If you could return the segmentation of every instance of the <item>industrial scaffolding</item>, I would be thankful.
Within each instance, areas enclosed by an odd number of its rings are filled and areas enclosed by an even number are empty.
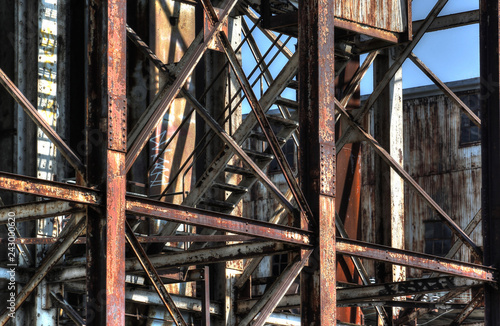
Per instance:
[[[500,110],[499,1],[480,0],[480,10],[438,16],[448,0],[438,0],[424,20],[412,21],[411,0],[355,1],[295,0],[87,0],[4,1],[0,11],[0,69],[1,93],[0,223],[4,225],[0,255],[1,325],[401,325],[436,322],[443,311],[449,313],[448,325],[500,325],[500,292],[498,282],[500,228]],[[481,192],[479,212],[470,216],[451,216],[403,166],[403,121],[402,64],[409,58],[481,132],[481,180],[474,180]],[[480,116],[412,52],[425,33],[480,23]],[[405,189],[453,233],[453,244],[440,256],[406,249]],[[359,207],[369,200],[373,211],[372,236],[357,232],[363,224]],[[374,65],[374,91],[361,102],[360,82]],[[362,193],[361,177],[374,176],[373,197]],[[420,278],[408,277],[410,268],[427,271]],[[482,234],[479,241],[471,235],[480,225]],[[467,291],[465,303],[452,301]],[[438,300],[428,300],[425,294],[439,293]]]

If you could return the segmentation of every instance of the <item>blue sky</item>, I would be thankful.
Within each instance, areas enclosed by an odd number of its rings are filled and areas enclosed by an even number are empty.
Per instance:
[[[471,78],[479,76],[479,26],[477,24],[441,31],[428,33],[424,36],[414,50],[414,52],[440,79],[446,82]],[[403,87],[408,88],[431,84],[433,83],[408,59],[403,66]],[[439,15],[446,15],[454,13],[472,10],[480,8],[478,0],[450,0]],[[418,0],[412,2],[413,10],[413,20],[417,20],[424,19],[436,2],[436,0]],[[373,88],[372,72],[369,70],[361,85],[361,93],[366,94],[371,92]],[[363,60],[365,56],[361,58]]]
[[[479,76],[479,26],[476,24],[442,31],[427,33],[413,51],[440,79],[446,82],[471,78]],[[409,59],[403,64],[403,88],[409,88],[433,84]],[[446,15],[466,11],[479,9],[479,0],[449,0],[440,15]],[[417,0],[412,2],[413,20],[420,20],[425,18],[438,0]],[[248,76],[256,64],[247,45],[242,47],[243,67]],[[279,54],[269,68],[275,78],[287,61],[283,54]],[[361,86],[361,94],[367,94],[372,92],[373,86],[372,70],[370,70],[362,81]],[[263,54],[272,43],[256,29],[253,34]],[[262,89],[258,80],[253,89],[258,96],[268,88],[264,82]],[[282,96],[294,99],[296,93],[288,88]],[[291,39],[287,45],[293,52],[295,48],[296,39]],[[250,112],[250,108],[246,100],[242,103],[244,113]],[[267,64],[277,51],[275,47],[266,58]],[[255,81],[259,71],[255,72],[250,82]],[[287,36],[281,36],[280,40],[285,41]],[[365,54],[360,60],[365,60]],[[248,21],[250,28],[252,23]]]

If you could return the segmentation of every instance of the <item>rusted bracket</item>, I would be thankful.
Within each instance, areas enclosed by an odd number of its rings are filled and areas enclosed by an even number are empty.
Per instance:
[[[33,106],[24,95],[7,76],[0,68],[0,82],[33,121],[46,135],[52,142],[66,159],[75,169],[80,175],[85,175],[85,167],[82,161],[60,137]]]
[[[147,275],[150,280],[163,303],[173,319],[174,323],[178,326],[188,326],[166,289],[162,281],[155,268],[151,262],[148,258],[146,253],[137,239],[134,234],[129,224],[126,221],[126,232],[125,234],[127,241],[132,248],[136,256]]]
[[[334,99],[337,108],[346,118],[346,120],[353,130],[359,132],[374,149],[377,154],[380,155],[383,160],[393,168],[395,172],[413,188],[436,212],[446,225],[451,229],[453,233],[471,249],[473,253],[479,257],[482,257],[482,251],[472,240],[432,198],[418,184],[404,169],[399,163],[395,161],[385,149],[381,147],[379,143],[358,124],[350,114],[346,111],[344,106],[336,99]]]

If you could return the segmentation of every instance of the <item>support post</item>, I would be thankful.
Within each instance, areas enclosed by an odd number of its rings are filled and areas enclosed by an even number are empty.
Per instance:
[[[499,34],[500,29],[499,12],[499,1],[480,0],[480,64],[481,86],[481,122],[482,178],[482,206],[483,228],[484,258],[484,265],[498,268],[500,264],[500,252],[498,248],[500,241],[500,200],[500,168],[500,120],[500,58],[498,51],[500,43]],[[500,288],[487,284],[485,288],[485,325],[500,325]]]
[[[376,173],[376,190],[375,206],[378,210],[376,217],[376,227],[377,243],[404,250],[405,231],[404,226],[404,181],[391,167],[386,164],[382,158],[377,156],[375,169]],[[378,98],[374,112],[373,135],[399,165],[403,166],[403,103],[402,80],[402,69],[400,68]],[[406,267],[384,263],[379,263],[377,274],[380,282],[398,282],[406,280]],[[374,86],[383,79],[385,72],[389,69],[398,53],[394,48],[383,51],[375,60],[374,73]],[[400,309],[392,307],[392,320],[397,319]]]
[[[335,263],[335,155],[334,76],[334,11],[335,1],[320,0],[300,1],[299,3],[299,36],[298,41],[300,66],[298,75],[299,87],[300,157],[300,174],[303,192],[311,209],[313,218],[317,221],[316,236],[316,246],[308,264],[301,273],[301,325],[336,325],[336,286]],[[303,229],[311,226],[303,223]]]
[[[98,134],[102,142],[94,147],[87,138],[87,168],[88,184],[100,188],[103,194],[103,206],[99,208],[88,208],[87,245],[87,308],[86,325],[125,325],[125,163],[126,141],[126,115],[127,111],[126,94],[126,31],[125,27],[126,13],[126,0],[90,0],[86,10],[87,18],[87,50],[86,58],[87,86],[87,122],[89,133]]]

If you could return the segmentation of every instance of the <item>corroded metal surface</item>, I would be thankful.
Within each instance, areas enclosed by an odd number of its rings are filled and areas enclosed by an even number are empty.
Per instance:
[[[335,107],[333,101],[335,94],[334,75],[334,10],[335,2],[323,0],[299,1],[300,13],[299,17],[299,36],[298,43],[300,64],[298,73],[299,91],[298,95],[300,130],[299,170],[303,191],[318,227],[314,228],[317,237],[316,248],[300,278],[302,300],[301,305],[301,319],[303,325],[335,325],[337,320],[336,311],[335,240],[335,176],[336,172],[335,129]],[[301,222],[304,229],[312,227]]]
[[[0,172],[0,189],[4,189],[16,192],[57,199],[79,203],[95,205],[101,203],[101,197],[98,191],[94,189],[57,182],[42,180],[35,178],[18,175],[4,172]]]
[[[453,260],[446,258],[399,249],[348,239],[337,239],[337,252],[339,253],[378,260],[389,262],[395,264],[434,271],[441,273],[454,275],[476,279],[495,283],[498,279],[498,272],[495,268]]]
[[[482,207],[484,247],[484,264],[500,268],[500,252],[499,248],[500,242],[500,188],[500,63],[498,51],[500,43],[500,21],[499,17],[500,5],[498,1],[480,0],[480,7],[480,73],[483,80],[489,81],[481,83],[481,114],[482,124],[481,135],[482,181]],[[485,285],[485,320],[487,326],[500,324],[500,290],[497,286]]]
[[[87,184],[98,185],[104,198],[101,209],[87,208],[87,242],[86,246],[87,260],[87,298],[86,325],[125,325],[125,195],[126,189],[125,154],[127,133],[126,124],[127,105],[126,98],[126,0],[109,0],[107,1],[90,1],[87,16],[87,57],[86,68],[88,72],[86,89],[87,111],[87,122],[90,129],[98,130],[103,141],[87,153]],[[87,145],[90,141],[90,134],[87,134]]]
[[[193,208],[183,207],[176,205],[129,196],[126,205],[128,213],[159,218],[161,219],[185,223],[187,224],[223,230],[235,233],[249,235],[271,239],[278,241],[283,241],[308,246],[311,244],[312,232],[295,228],[240,217],[226,214],[211,212]]]
[[[350,1],[346,1],[338,2],[335,7],[335,16],[347,20],[389,31],[399,32],[403,32],[407,29],[408,10],[408,6],[411,6],[411,1],[401,0],[385,0],[381,1],[371,0],[354,0]]]

